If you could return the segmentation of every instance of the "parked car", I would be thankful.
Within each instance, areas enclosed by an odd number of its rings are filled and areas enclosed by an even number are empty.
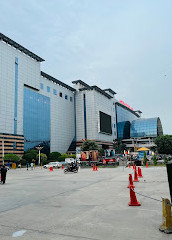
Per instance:
[[[45,169],[46,167],[46,169],[51,167],[56,168],[60,168],[60,163],[58,162],[51,162],[43,166]]]
[[[162,158],[161,160],[157,160],[157,163],[164,164],[164,160]]]
[[[69,164],[73,162],[74,164],[75,160],[74,158],[67,158],[66,157],[65,162]]]

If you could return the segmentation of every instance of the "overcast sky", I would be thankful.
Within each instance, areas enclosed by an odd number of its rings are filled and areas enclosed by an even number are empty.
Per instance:
[[[102,88],[111,88],[117,93],[116,98],[124,101],[136,110],[142,110],[142,117],[160,117],[165,134],[172,134],[172,27],[172,0],[58,0],[0,0],[0,31],[20,44],[32,51],[39,56],[45,59],[45,62],[41,63],[41,70],[70,85],[73,80],[80,79],[91,85],[97,85]]]

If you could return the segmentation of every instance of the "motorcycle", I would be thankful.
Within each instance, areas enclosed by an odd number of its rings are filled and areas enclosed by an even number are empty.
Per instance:
[[[66,174],[70,172],[72,172],[77,173],[78,171],[78,166],[73,166],[75,167],[68,166],[68,167],[64,169],[64,173]]]

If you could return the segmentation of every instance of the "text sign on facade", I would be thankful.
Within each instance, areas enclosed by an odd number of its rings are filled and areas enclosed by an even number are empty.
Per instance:
[[[135,110],[132,108],[127,104],[123,101],[121,100],[118,101],[123,104],[125,106],[133,111]]]

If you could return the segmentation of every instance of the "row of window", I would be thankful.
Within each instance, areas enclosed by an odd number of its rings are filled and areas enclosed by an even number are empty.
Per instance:
[[[40,85],[41,90],[45,89],[44,88],[44,86],[42,82]],[[53,89],[53,94],[56,95],[57,95],[57,90],[55,89]],[[47,92],[50,92],[51,90],[49,86],[47,86]],[[63,97],[63,93],[61,92],[59,92],[59,96],[62,97]],[[65,99],[68,100],[68,95],[65,95]],[[72,103],[73,99],[70,95],[70,100]]]

